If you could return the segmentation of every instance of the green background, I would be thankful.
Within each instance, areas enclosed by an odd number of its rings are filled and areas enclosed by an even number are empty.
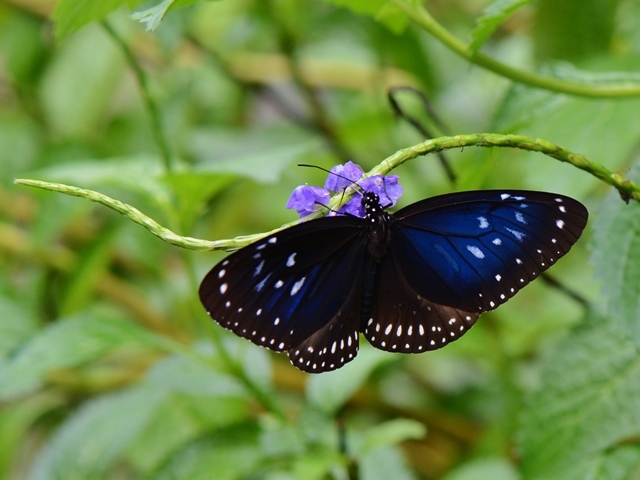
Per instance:
[[[297,218],[284,207],[292,189],[301,184],[322,185],[325,173],[294,166],[302,161],[328,168],[351,159],[367,171],[395,152],[425,140],[425,136],[392,111],[386,96],[390,87],[410,86],[426,95],[439,120],[427,114],[417,95],[399,90],[397,102],[433,136],[486,132],[521,134],[557,143],[635,181],[640,180],[640,4],[633,0],[501,1],[432,0],[424,7],[444,29],[440,34],[417,21],[424,8],[414,0],[254,0],[195,1],[3,0],[0,11],[0,477],[11,479],[447,479],[640,479],[640,209],[636,201],[625,204],[615,190],[593,176],[544,155],[505,148],[460,148],[445,153],[457,180],[450,182],[436,156],[418,157],[395,171],[405,190],[400,206],[429,196],[468,189],[503,188],[554,191],[580,199],[591,211],[588,229],[569,255],[549,272],[560,286],[539,280],[496,311],[485,314],[464,338],[437,352],[404,356],[362,347],[357,359],[338,371],[315,376],[295,370],[284,355],[273,354],[223,330],[208,318],[196,298],[199,280],[225,253],[190,252],[167,244],[107,208],[83,200],[12,184],[13,178],[32,178],[97,190],[132,205],[180,235],[216,240],[267,231]],[[488,57],[521,73],[520,82],[476,64]],[[469,46],[467,58],[445,46],[449,34]],[[536,78],[561,80],[559,89],[535,88]],[[581,97],[561,85],[587,87]]]

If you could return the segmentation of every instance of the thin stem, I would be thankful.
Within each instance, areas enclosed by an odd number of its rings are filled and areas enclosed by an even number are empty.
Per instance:
[[[640,186],[635,183],[597,163],[557,145],[542,139],[536,139],[520,135],[508,135],[486,133],[440,137],[429,140],[405,149],[400,150],[383,161],[364,175],[368,176],[388,174],[391,170],[416,157],[442,151],[470,146],[487,147],[508,147],[543,153],[560,161],[569,163],[587,172],[617,189],[625,201],[633,200],[640,201]],[[133,207],[98,192],[67,185],[28,179],[15,179],[13,183],[20,184],[80,197],[105,205],[144,227],[157,237],[169,243],[183,248],[200,251],[219,250],[232,250],[240,248],[271,234],[299,223],[297,219],[269,232],[237,237],[233,239],[210,241],[181,236],[162,226]],[[333,196],[323,211],[337,210],[348,201],[355,192],[351,187],[346,190]],[[301,221],[306,221],[323,216],[324,212],[318,211],[306,217]]]
[[[170,174],[173,170],[172,156],[162,125],[159,109],[151,93],[149,83],[146,75],[140,66],[132,51],[126,43],[105,19],[101,23],[103,27],[121,49],[129,65],[133,71],[139,83],[143,100],[151,120],[151,128],[163,162],[166,172]]]
[[[426,126],[417,118],[409,114],[401,105],[396,97],[396,93],[400,91],[406,91],[418,97],[422,104],[427,114],[442,134],[449,134],[449,130],[438,116],[426,95],[422,91],[406,86],[391,88],[387,94],[389,102],[395,114],[406,121],[425,138],[433,138],[435,137]],[[451,186],[455,186],[457,180],[457,176],[443,152],[437,152],[436,154]]]
[[[599,98],[620,98],[640,95],[640,84],[630,82],[625,84],[600,86],[581,84],[544,76],[536,73],[511,67],[481,53],[473,50],[465,43],[453,35],[433,18],[420,2],[404,0],[393,0],[394,4],[402,10],[418,25],[430,33],[450,49],[468,61],[492,71],[497,74],[523,84],[543,89],[577,96]]]

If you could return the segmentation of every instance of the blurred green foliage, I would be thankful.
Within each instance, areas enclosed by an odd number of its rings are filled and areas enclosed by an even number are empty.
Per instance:
[[[309,377],[289,365],[285,356],[272,354],[228,333],[208,319],[196,297],[198,282],[223,254],[180,251],[100,206],[82,200],[12,185],[13,177],[36,178],[98,190],[133,205],[179,234],[217,240],[269,230],[295,218],[283,205],[297,184],[321,184],[324,173],[294,167],[299,161],[327,167],[350,159],[369,169],[394,152],[425,139],[392,111],[385,95],[391,86],[411,86],[426,93],[442,122],[436,122],[408,92],[398,92],[398,101],[435,135],[491,131],[545,138],[639,181],[640,98],[581,98],[515,83],[456,55],[438,37],[417,26],[405,12],[421,10],[420,1],[300,0],[149,1],[116,0],[6,0],[0,3],[0,452],[0,477],[10,479],[448,479],[619,479],[640,477],[640,206],[626,203],[593,176],[543,156],[505,149],[462,149],[446,156],[458,179],[452,185],[435,156],[419,158],[397,170],[406,192],[401,204],[449,191],[476,188],[523,188],[561,192],[581,200],[591,209],[590,227],[571,253],[550,271],[565,289],[538,280],[497,311],[486,314],[464,338],[440,351],[406,357],[363,347],[357,359],[336,372]],[[560,2],[431,0],[426,7],[444,28],[484,54],[522,70],[587,86],[640,85],[640,4],[633,0],[599,0]]]

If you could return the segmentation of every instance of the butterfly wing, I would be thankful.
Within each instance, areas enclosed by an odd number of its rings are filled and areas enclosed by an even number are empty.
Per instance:
[[[523,191],[476,191],[443,195],[415,203],[394,214],[388,256],[402,275],[407,287],[428,301],[463,311],[479,313],[497,308],[566,253],[577,240],[586,225],[588,214],[584,206],[571,198],[551,193]]]
[[[370,316],[361,329],[368,341],[377,348],[391,352],[412,353],[419,353],[440,348],[463,335],[475,322],[480,314],[476,312],[468,312],[428,300],[417,292],[409,283],[394,251],[389,251],[384,258],[378,272],[376,290]]]
[[[257,344],[278,351],[287,351],[293,364],[302,370],[316,373],[334,369],[355,358],[358,349],[362,276],[365,255],[363,219],[352,217],[331,217],[309,221],[274,234],[250,245],[228,256],[211,270],[202,281],[199,292],[201,301],[211,317],[224,327]]]

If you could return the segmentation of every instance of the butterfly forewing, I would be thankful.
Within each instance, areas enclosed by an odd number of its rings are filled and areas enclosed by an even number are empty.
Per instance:
[[[568,252],[586,225],[587,211],[579,202],[560,195],[539,192],[519,191],[480,191],[450,194],[418,202],[395,214],[391,242],[388,248],[396,257],[409,285],[428,300],[470,312],[480,312],[495,309]]]
[[[307,371],[323,371],[337,368],[356,356],[360,306],[359,276],[365,256],[363,219],[352,217],[322,218],[305,223],[265,238],[230,255],[207,274],[200,287],[200,298],[210,316],[224,327],[257,344],[278,351],[288,351],[296,366]]]

